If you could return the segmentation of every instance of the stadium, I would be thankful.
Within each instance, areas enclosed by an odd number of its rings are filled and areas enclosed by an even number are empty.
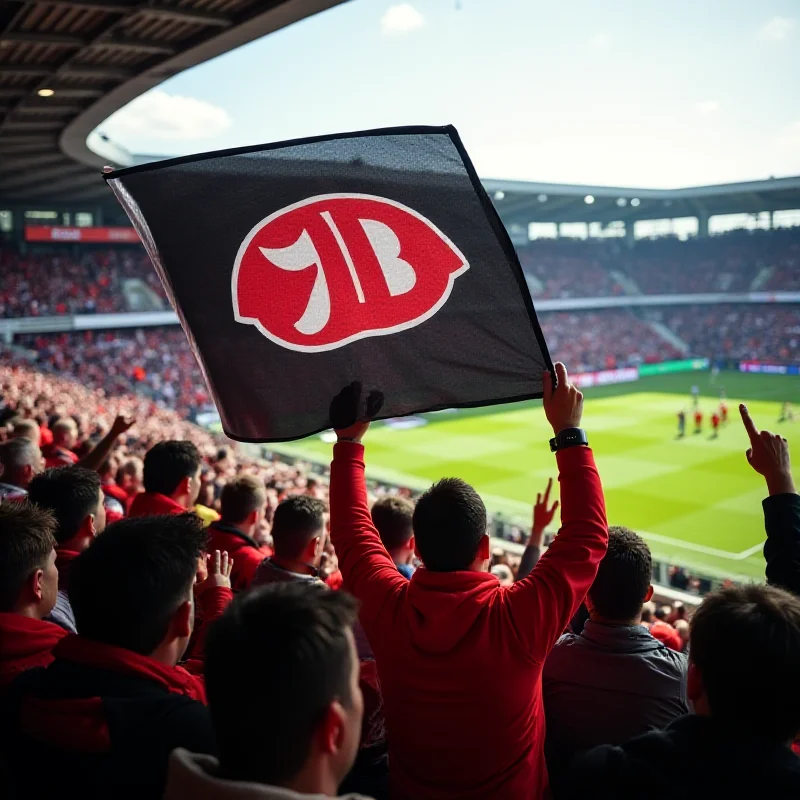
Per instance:
[[[796,451],[800,445],[800,176],[664,189],[480,178],[515,250],[552,360],[568,365],[571,381],[585,394],[587,431],[603,484],[609,525],[632,528],[652,551],[652,580],[659,603],[695,608],[712,589],[764,582],[764,484],[744,458],[750,442],[738,410],[744,402],[757,426],[777,433]],[[127,511],[124,483],[154,444],[166,438],[194,442],[203,458],[198,504],[217,521],[225,483],[247,471],[267,486],[268,518],[282,500],[300,493],[328,500],[333,430],[281,444],[240,444],[225,438],[211,393],[161,281],[130,221],[100,176],[103,167],[126,168],[167,158],[131,151],[102,132],[110,115],[168,78],[339,4],[336,0],[192,0],[138,4],[122,0],[13,0],[0,9],[0,439],[11,440],[22,423],[33,419],[50,439],[59,422],[71,417],[77,436],[70,463],[88,457],[119,415],[136,420],[126,439],[109,452],[104,466]],[[400,496],[415,499],[442,477],[458,476],[474,487],[486,503],[494,562],[516,571],[527,546],[535,498],[557,474],[540,400],[415,414],[374,422],[367,441],[367,478],[371,499]],[[336,556],[329,544],[329,574],[338,574]],[[545,544],[551,544],[558,525],[548,526]],[[12,483],[4,470],[0,490]]]

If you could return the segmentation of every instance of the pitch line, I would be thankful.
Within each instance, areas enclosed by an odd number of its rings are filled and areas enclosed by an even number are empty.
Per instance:
[[[741,561],[746,559],[758,552],[763,548],[764,543],[763,541],[739,553],[734,553],[716,548],[703,545],[658,534],[641,531],[639,533],[646,539],[665,544],[702,553],[708,555],[735,561]]]

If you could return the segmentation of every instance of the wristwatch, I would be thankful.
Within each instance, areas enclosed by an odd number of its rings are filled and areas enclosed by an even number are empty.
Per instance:
[[[558,433],[554,438],[550,439],[549,445],[552,453],[570,447],[583,445],[588,447],[588,439],[585,431],[581,428],[567,428]]]

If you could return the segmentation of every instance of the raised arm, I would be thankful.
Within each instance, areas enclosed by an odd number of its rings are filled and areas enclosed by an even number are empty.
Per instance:
[[[545,531],[550,524],[559,506],[558,499],[550,507],[549,502],[553,481],[550,477],[544,495],[538,492],[536,502],[534,506],[531,533],[521,559],[517,574],[516,581],[520,581],[529,575],[540,559]]]
[[[529,576],[518,582],[509,591],[510,608],[517,629],[534,659],[543,661],[584,598],[595,577],[599,563],[607,550],[608,530],[602,487],[591,450],[586,445],[562,446],[556,454],[561,488],[562,527],[547,551],[538,562]],[[558,386],[554,391],[548,373],[545,378],[544,405],[545,413],[557,436],[566,431],[579,430],[582,415],[583,395],[569,384],[564,364],[557,364]]]
[[[120,435],[124,434],[131,428],[135,421],[133,418],[129,418],[122,416],[117,416],[107,434],[98,442],[96,446],[79,461],[77,465],[93,471],[97,471],[108,456]]]
[[[361,603],[360,617],[366,625],[377,620],[382,612],[388,608],[387,603],[404,591],[408,582],[400,573],[386,550],[373,523],[368,504],[365,474],[364,449],[361,441],[369,426],[369,422],[356,422],[343,427],[337,427],[338,442],[334,447],[334,457],[331,467],[330,494],[331,538],[344,580],[344,589],[358,598]],[[351,421],[334,413],[333,405],[331,416],[333,424]],[[349,391],[360,393],[360,388],[349,387]]]
[[[800,496],[796,491],[792,475],[788,442],[784,437],[757,429],[745,405],[740,405],[740,411],[750,442],[746,457],[751,467],[765,478],[769,496],[763,500],[763,506],[767,539],[763,549],[766,563],[766,576],[769,583],[784,588],[800,596]]]

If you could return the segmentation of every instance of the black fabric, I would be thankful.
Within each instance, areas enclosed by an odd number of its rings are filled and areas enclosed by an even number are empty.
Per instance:
[[[714,797],[729,800],[753,800],[758,797],[773,800],[796,800],[800,795],[800,760],[788,747],[762,742],[751,732],[735,731],[707,717],[688,715],[673,722],[665,730],[651,732],[630,740],[623,745],[598,747],[577,758],[568,773],[550,785],[555,800],[584,800],[588,798],[623,800],[707,800]]]
[[[380,419],[449,407],[465,407],[541,397],[543,371],[553,368],[514,249],[455,132],[453,128],[391,128],[182,158],[135,167],[105,176],[142,238],[175,307],[214,396],[226,434],[243,441],[277,441],[297,438],[329,428],[328,410],[332,397],[354,380],[385,397]],[[273,214],[275,218],[255,233],[259,225]]]
[[[766,562],[766,576],[769,583],[780,587],[800,596],[800,494],[781,494],[764,498],[763,503],[767,540],[764,546],[764,554]]]
[[[93,800],[116,798],[135,800],[160,800],[164,791],[169,753],[178,746],[197,752],[215,755],[216,746],[208,709],[200,702],[172,693],[151,681],[57,659],[46,669],[35,669],[23,674],[12,685],[3,708],[3,749],[7,753],[10,777],[19,794],[31,800],[56,800],[74,798]],[[100,697],[111,745],[110,752],[81,752],[77,747],[78,731],[65,731],[67,740],[71,739],[76,749],[69,750],[29,738],[22,734],[19,712],[26,696],[59,700]]]

